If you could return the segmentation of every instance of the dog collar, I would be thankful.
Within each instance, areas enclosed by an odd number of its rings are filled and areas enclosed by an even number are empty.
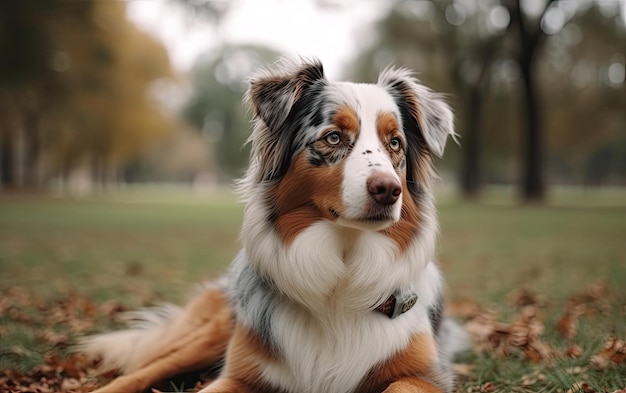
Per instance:
[[[398,290],[391,294],[387,300],[374,309],[392,319],[408,311],[416,304],[418,297],[416,293],[411,290],[402,292]]]

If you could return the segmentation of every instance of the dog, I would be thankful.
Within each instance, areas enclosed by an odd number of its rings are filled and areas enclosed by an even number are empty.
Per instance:
[[[241,237],[242,247],[226,276],[205,286],[185,307],[168,307],[134,314],[135,324],[131,329],[86,338],[81,349],[101,357],[104,370],[116,369],[124,373],[98,392],[143,391],[155,382],[183,372],[218,366],[220,372],[201,393],[348,393],[452,392],[454,381],[449,359],[463,341],[461,329],[443,317],[441,274],[434,260],[438,229],[433,193],[433,157],[442,155],[448,137],[455,137],[452,112],[441,96],[420,84],[410,71],[402,68],[386,68],[373,85],[328,80],[319,60],[284,60],[252,76],[244,99],[254,114],[249,168],[237,186],[245,205]]]

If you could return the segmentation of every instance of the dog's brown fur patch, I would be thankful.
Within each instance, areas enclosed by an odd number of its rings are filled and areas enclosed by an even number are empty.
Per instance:
[[[219,287],[205,291],[201,296],[195,298],[186,306],[181,318],[175,320],[174,324],[166,331],[162,339],[161,349],[133,373],[120,377],[93,393],[109,393],[142,391],[160,381],[182,373],[216,365],[224,358],[227,346],[233,332],[233,319],[232,310],[224,292]]]
[[[400,132],[397,118],[393,113],[387,112],[378,112],[376,119],[376,129],[379,139],[385,147],[389,154],[393,165],[396,169],[398,167],[404,158],[404,153],[405,139]],[[395,137],[399,137],[402,141],[400,150],[393,150],[390,145],[390,141]]]
[[[337,214],[341,214],[343,207],[341,191],[343,165],[339,164],[330,167],[318,168],[312,168],[307,159],[306,152],[302,152],[294,161],[286,174],[269,194],[275,209],[276,220],[275,225],[276,230],[285,244],[290,244],[302,231],[323,218],[335,220]]]
[[[353,107],[347,106],[341,106],[335,113],[333,120],[333,124],[338,127],[342,130],[347,131],[353,133],[358,133],[360,129],[360,121],[358,116],[356,112]]]
[[[237,325],[234,333],[227,350],[226,362],[222,376],[201,392],[208,393],[242,392],[269,393],[273,391],[266,384],[262,382],[261,371],[261,366],[268,363],[277,361],[269,349],[261,343],[256,335],[240,325]]]

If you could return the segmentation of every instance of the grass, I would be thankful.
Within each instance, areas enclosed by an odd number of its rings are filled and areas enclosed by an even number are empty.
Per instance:
[[[0,262],[3,273],[0,279],[0,287],[19,284],[45,294],[52,289],[72,287],[98,299],[113,296],[129,287],[135,292],[137,285],[153,285],[166,293],[179,293],[190,282],[197,281],[223,269],[238,249],[237,234],[242,212],[241,207],[229,199],[211,198],[207,203],[186,203],[177,199],[162,199],[139,204],[132,195],[128,198],[116,196],[108,198],[69,200],[65,199],[5,201],[0,205]]]
[[[459,360],[474,367],[463,380],[461,391],[489,391],[489,382],[499,391],[526,392],[533,391],[564,392],[577,382],[585,381],[597,391],[612,391],[626,387],[626,367],[617,365],[601,370],[588,368],[590,357],[599,351],[607,335],[613,334],[626,339],[626,191],[617,190],[599,192],[557,189],[551,194],[548,206],[519,207],[508,190],[489,190],[481,203],[463,203],[443,191],[439,204],[441,227],[439,260],[447,280],[447,300],[451,303],[467,298],[491,310],[503,321],[513,319],[518,310],[511,302],[511,294],[521,288],[538,293],[542,300],[540,311],[545,319],[544,340],[561,351],[574,343],[582,347],[582,355],[576,359],[562,358],[549,362],[532,363],[519,355],[501,359],[490,352],[466,352]],[[237,237],[243,209],[229,192],[194,194],[174,189],[153,188],[149,189],[130,189],[88,198],[7,198],[0,200],[0,348],[0,369],[11,368],[25,370],[43,360],[46,353],[55,350],[55,345],[38,338],[38,331],[50,328],[40,316],[46,312],[28,303],[41,299],[63,299],[73,292],[100,305],[117,298],[130,308],[162,301],[182,301],[195,283],[221,273],[239,249]],[[607,290],[605,298],[610,308],[599,314],[580,318],[576,335],[570,339],[563,339],[555,327],[570,300],[598,282]],[[21,305],[24,317],[14,318],[1,303],[14,302],[23,291],[30,295]],[[97,330],[111,324],[102,316],[92,328]],[[537,381],[531,384],[521,382],[538,375]],[[64,331],[64,325],[51,327],[57,331]],[[568,371],[575,367],[584,369],[578,373]]]

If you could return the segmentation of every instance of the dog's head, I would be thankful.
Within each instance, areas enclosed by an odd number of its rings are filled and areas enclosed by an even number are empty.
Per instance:
[[[420,84],[407,70],[390,68],[382,72],[376,85],[329,81],[325,76],[322,65],[318,61],[283,62],[270,71],[264,71],[251,78],[246,100],[254,112],[255,127],[251,137],[252,149],[250,167],[245,182],[248,189],[263,188],[272,220],[284,239],[292,238],[313,222],[324,219],[345,226],[368,230],[389,230],[403,221],[418,221],[420,200],[429,194],[433,176],[432,155],[441,156],[448,136],[454,134],[452,112],[439,96]]]

